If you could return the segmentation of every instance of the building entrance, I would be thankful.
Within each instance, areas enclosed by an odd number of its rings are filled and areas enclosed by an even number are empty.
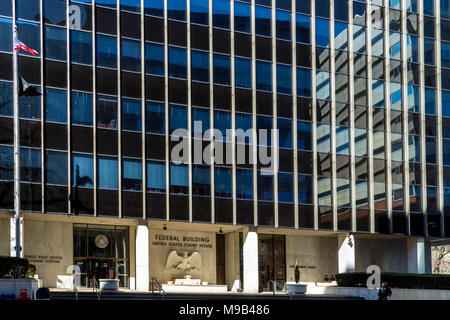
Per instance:
[[[128,227],[95,225],[74,224],[74,262],[80,269],[82,286],[92,287],[94,284],[94,279],[119,279],[119,287],[128,287],[129,278],[128,237]]]
[[[270,235],[258,234],[259,266],[259,291],[272,291],[274,282],[275,281],[283,287],[286,281],[286,268],[285,245],[285,236],[281,235]]]

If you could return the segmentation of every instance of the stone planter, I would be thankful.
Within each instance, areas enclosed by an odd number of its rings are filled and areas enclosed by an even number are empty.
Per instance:
[[[99,284],[100,290],[105,291],[103,290],[112,291],[117,291],[119,288],[119,280],[117,279],[99,279]]]
[[[14,295],[15,299],[21,296],[21,292],[26,293],[26,296],[33,300],[34,300],[36,296],[36,292],[39,286],[38,280],[34,279],[20,278],[18,279],[0,278],[0,295],[10,296]]]
[[[306,284],[302,284],[291,282],[287,282],[285,285],[285,289],[295,294],[305,294],[307,291],[307,286]]]

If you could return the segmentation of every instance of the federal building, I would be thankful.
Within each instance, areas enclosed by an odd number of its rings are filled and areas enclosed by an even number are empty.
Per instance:
[[[300,264],[301,281],[332,281],[338,272],[365,271],[369,265],[377,265],[385,272],[430,273],[430,249],[434,242],[450,238],[450,4],[448,0],[238,0],[16,0],[1,0],[0,15],[0,255],[9,255],[14,202],[13,167],[13,92],[12,25],[17,24],[20,41],[39,52],[37,57],[21,51],[18,61],[20,76],[43,94],[39,96],[19,98],[20,126],[20,191],[23,222],[23,255],[37,266],[37,273],[47,287],[54,287],[72,264],[80,268],[82,286],[91,287],[94,279],[119,279],[121,287],[147,291],[153,278],[164,284],[189,275],[207,285],[226,285],[228,291],[259,292],[274,280],[281,284],[294,280],[294,264]],[[252,139],[232,134],[218,139],[202,134],[214,127],[222,132],[254,129]],[[179,142],[175,130],[186,129],[182,164],[171,157]],[[277,130],[279,139],[258,140],[259,129]],[[216,162],[213,147],[223,147],[227,161]],[[258,161],[262,150],[269,153],[276,166]],[[195,161],[194,147],[199,145],[207,160]],[[245,150],[245,161],[237,161],[237,150]]]

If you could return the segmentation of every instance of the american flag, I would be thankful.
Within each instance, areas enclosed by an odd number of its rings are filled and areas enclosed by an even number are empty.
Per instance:
[[[38,55],[38,52],[36,50],[29,48],[22,42],[16,37],[14,37],[14,46],[13,44],[14,50],[24,50],[36,56]]]

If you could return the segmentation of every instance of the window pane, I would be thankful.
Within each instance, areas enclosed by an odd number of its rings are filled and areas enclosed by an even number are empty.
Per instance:
[[[273,201],[273,176],[271,175],[267,175],[264,173],[260,171],[258,171],[258,175],[257,179],[258,183],[258,200],[269,201]]]
[[[229,29],[230,17],[230,7],[229,0],[214,0],[212,4],[213,10],[213,26],[216,27],[220,28]]]
[[[168,18],[171,19],[177,20],[186,21],[186,0],[168,0],[167,2]]]
[[[214,128],[220,131],[222,135],[222,138],[225,142],[226,140],[230,141],[230,137],[227,136],[228,130],[231,130],[231,114],[230,112],[222,111],[214,111]]]
[[[194,137],[202,138],[202,134],[206,132],[206,131],[210,129],[210,114],[208,109],[199,108],[193,107],[192,110],[192,126],[194,134]]]
[[[43,0],[43,7],[44,11],[43,15],[43,19],[46,24],[53,24],[62,26],[66,26],[66,0]]]
[[[92,156],[78,155],[73,154],[72,158],[72,162],[73,168],[72,167],[73,175],[73,186],[80,186],[93,187],[93,181],[94,177],[93,172],[93,161]]]
[[[323,153],[330,153],[331,151],[331,144],[330,127],[329,125],[321,124],[317,124],[317,151]]]
[[[51,151],[47,151],[46,158],[46,183],[49,184],[62,185],[66,186],[68,182],[68,171],[67,153],[55,152]]]
[[[164,76],[164,46],[155,44],[145,43],[145,47],[146,69],[146,73],[151,74],[157,75]]]
[[[308,122],[298,121],[297,124],[297,139],[298,149],[301,150],[312,150],[312,124]]]
[[[169,47],[169,77],[186,78],[187,76],[187,62],[186,49],[177,48],[173,47]]]
[[[107,7],[116,8],[116,1],[118,0],[97,0],[95,1],[96,5],[104,6]]]
[[[297,14],[296,17],[296,41],[299,42],[306,43],[310,43],[310,17],[305,15]]]
[[[142,162],[137,160],[123,160],[123,168],[122,175],[123,173],[122,184],[123,190],[131,190],[138,191],[142,190]]]
[[[214,65],[213,78],[214,76],[214,83],[219,84],[230,85],[230,57],[228,56],[215,54],[213,63]]]
[[[151,133],[164,134],[165,132],[165,107],[164,103],[147,102],[146,107],[146,129],[147,133]]]
[[[21,181],[28,182],[35,182],[37,183],[41,182],[41,151],[39,150],[24,148],[20,148],[20,167],[21,165],[20,175]]]
[[[13,147],[1,146],[0,144],[0,180],[13,180],[14,178],[14,151]]]
[[[92,34],[90,33],[73,30],[71,30],[71,61],[77,63],[88,64],[88,65],[92,64]]]
[[[199,24],[208,25],[208,0],[193,0],[190,2],[191,22],[191,23],[195,23]]]
[[[13,112],[13,83],[10,82],[0,81],[0,115],[3,116],[12,116]]]
[[[118,189],[118,164],[117,159],[113,158],[99,157],[98,160],[98,187],[102,189]]]
[[[321,100],[330,100],[330,83],[329,81],[330,75],[328,72],[318,71],[317,74],[316,78],[316,82],[317,98]]]
[[[164,0],[144,0],[144,13],[146,14],[161,17],[165,16],[164,15]]]
[[[313,202],[313,181],[312,176],[303,175],[299,175],[298,178],[298,200],[299,204],[312,204]]]
[[[250,15],[250,5],[248,4],[243,3],[239,2],[235,2],[234,5],[234,16],[235,31],[237,31],[249,33],[251,32]]]
[[[339,22],[335,22],[335,48],[339,50],[347,50],[348,36],[348,25],[345,23]]]
[[[97,66],[105,67],[110,68],[117,68],[117,38],[115,37],[100,35],[96,35],[96,59]]]
[[[208,53],[192,50],[191,55],[192,80],[202,81],[207,82],[209,81],[209,57]]]
[[[292,174],[284,173],[279,173],[278,176],[278,201],[282,202],[293,203],[293,188],[294,190],[293,181],[293,176]]]
[[[290,40],[291,38],[291,17],[289,12],[288,12],[277,10],[276,13],[276,34],[277,38],[286,40]]]
[[[164,163],[153,162],[147,161],[147,192],[165,192],[166,188],[166,168]]]
[[[32,120],[36,120],[41,118],[41,100],[40,96],[28,97],[24,96],[20,96],[19,99],[19,114],[20,118],[28,119]]]
[[[123,10],[140,13],[140,0],[120,0],[120,9]]]
[[[184,165],[175,165],[171,164],[170,167],[170,193],[179,194],[188,194],[188,167]]]
[[[44,35],[45,33],[45,54],[46,58],[55,59],[59,60],[66,61],[66,30],[62,28],[51,27],[49,26],[45,26]]]
[[[311,82],[311,71],[308,69],[297,67],[297,95],[301,96],[310,97],[311,97],[312,93]]]
[[[211,171],[210,167],[195,165],[194,165],[192,169],[193,177],[193,186],[192,186],[194,195],[200,195],[209,196],[211,193]]]
[[[280,93],[287,94],[291,94],[292,92],[292,81],[291,68],[290,66],[282,65],[278,64],[280,65],[277,65],[277,92]]]
[[[281,148],[285,148],[292,149],[292,121],[287,119],[277,119],[277,125],[279,137],[279,147]]]
[[[350,139],[350,129],[346,127],[341,126],[337,126],[336,129],[336,153],[338,154],[349,155],[350,151],[349,141]]]
[[[141,131],[141,102],[140,100],[131,99],[127,99],[123,98],[122,101],[122,129],[124,130]]]
[[[186,107],[180,106],[170,105],[169,108],[170,113],[169,116],[170,133],[177,129],[186,129],[187,131],[187,111]]]
[[[46,117],[47,121],[63,123],[67,123],[67,92],[64,90],[53,89],[47,88],[45,97]]]
[[[97,96],[97,126],[101,128],[106,128],[117,129],[117,98],[104,96]]]
[[[256,89],[266,91],[272,91],[272,72],[271,67],[272,67],[270,63],[261,61],[257,61],[256,64]]]
[[[93,99],[92,94],[82,92],[72,91],[71,102],[71,106],[72,114],[71,112],[72,120],[72,124],[87,125],[92,125],[93,113],[92,115]]]
[[[121,68],[124,70],[140,72],[141,68],[141,64],[140,60],[141,52],[141,47],[139,41],[127,40],[121,40]]]
[[[329,24],[328,20],[324,19],[316,18],[316,45],[319,46],[328,47],[329,45]]]
[[[232,179],[231,168],[223,168],[217,167],[214,169],[215,185],[215,196],[218,197],[222,197],[231,198],[232,196]]]
[[[247,200],[253,199],[253,184],[252,171],[250,170],[240,169],[236,169],[236,197],[239,199],[249,199]]]
[[[259,7],[261,6],[255,6],[255,31],[257,35],[265,36],[270,37],[271,35],[271,27],[270,23],[271,19],[271,12],[269,8]]]
[[[240,58],[236,58],[235,61],[235,74],[236,72],[235,78],[236,86],[241,87],[247,88],[251,88],[252,85],[251,80],[251,61],[250,59]]]

